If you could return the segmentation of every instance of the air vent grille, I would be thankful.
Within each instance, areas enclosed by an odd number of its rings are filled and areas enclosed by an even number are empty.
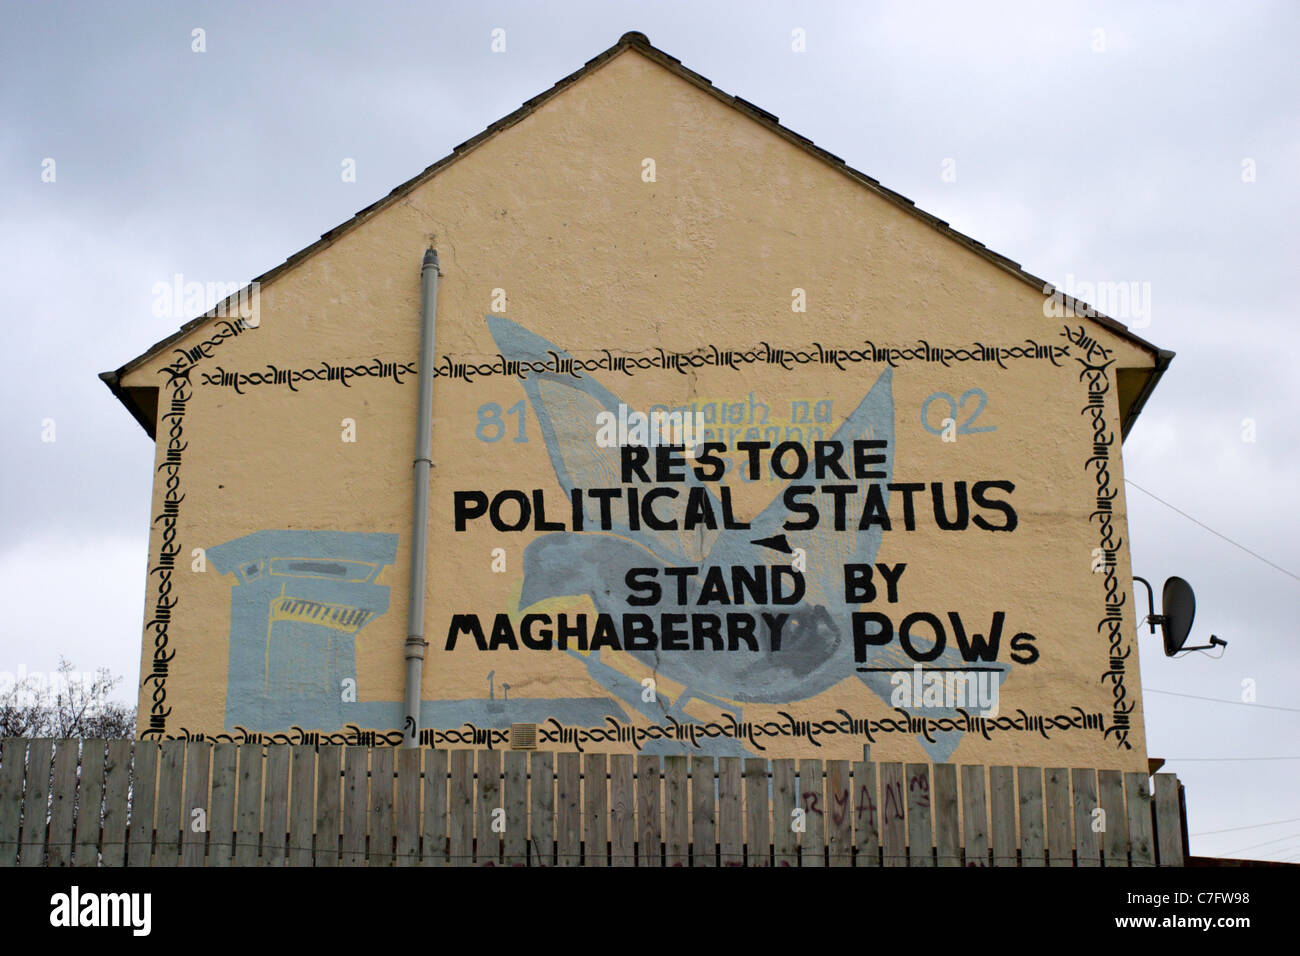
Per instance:
[[[533,723],[511,723],[510,728],[510,749],[515,750],[537,750],[537,725]]]

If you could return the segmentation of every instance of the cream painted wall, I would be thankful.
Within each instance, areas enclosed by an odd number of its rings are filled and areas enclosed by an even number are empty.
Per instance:
[[[717,349],[895,347],[1064,347],[1055,360],[1011,355],[1002,363],[901,357],[890,374],[895,482],[1013,481],[1016,531],[940,531],[923,512],[917,530],[884,532],[874,561],[906,564],[896,604],[872,603],[898,623],[911,612],[954,613],[985,635],[996,611],[1006,612],[998,715],[975,733],[948,708],[911,708],[912,725],[856,676],[850,635],[841,629],[840,674],[811,697],[735,702],[780,689],[761,667],[736,678],[734,693],[689,701],[675,719],[700,723],[714,752],[858,758],[869,741],[874,759],[1146,768],[1132,598],[1124,599],[1118,637],[1130,724],[1117,728],[1109,641],[1098,630],[1106,611],[1106,573],[1092,570],[1101,531],[1093,427],[1081,345],[1062,336],[1064,321],[1043,316],[1043,294],[633,50],[620,55],[261,288],[260,325],[220,339],[218,319],[124,377],[126,387],[161,385],[154,506],[140,708],[142,734],[284,732],[290,725],[230,720],[232,601],[247,584],[192,555],[262,531],[333,531],[397,535],[395,556],[374,581],[389,603],[354,635],[357,702],[400,701],[407,584],[421,253],[432,242],[441,257],[437,354],[455,363],[491,363],[499,351],[484,316],[493,311],[581,359]],[[468,637],[444,650],[453,613],[521,615],[525,547],[540,534],[496,532],[482,519],[460,534],[452,529],[453,492],[540,488],[558,513],[566,501],[521,378],[436,379],[425,698],[438,714],[471,714],[474,729],[521,719],[542,722],[544,748],[576,746],[538,714],[588,714],[618,693],[582,656],[553,651],[479,651]],[[793,401],[830,402],[827,439],[890,365],[869,360],[837,367],[820,364],[585,373],[632,408],[755,399],[789,420]],[[1109,351],[1101,422],[1108,437],[1116,584],[1130,581],[1114,370],[1152,365],[1151,355],[1086,318],[1069,323]],[[613,720],[561,721],[586,749],[629,751],[635,744],[592,728],[639,727],[638,746],[663,749],[664,704],[616,700]],[[979,389],[988,400],[973,425],[996,428],[943,441],[920,424],[926,397]],[[239,376],[377,362],[410,366],[402,378],[257,384]],[[654,676],[658,694],[676,702],[683,683],[642,660],[602,651],[601,659],[636,685]],[[485,403],[508,409],[523,401],[527,442],[517,442],[518,413],[496,443],[475,437]],[[741,518],[757,514],[787,482],[729,480]],[[310,624],[311,607],[284,619],[301,642],[354,639],[343,631]],[[433,723],[439,747],[476,742],[461,720]],[[1034,634],[1037,662],[1009,663],[1007,641],[1018,632]],[[689,651],[705,670],[717,664],[723,685],[740,652]],[[553,594],[545,611],[596,614],[591,598]],[[319,539],[326,555],[265,555],[329,563],[338,548]],[[737,743],[728,714],[760,730]],[[793,288],[806,290],[807,312],[791,312]],[[790,720],[812,722],[816,738],[791,732]],[[492,572],[494,548],[505,549],[506,572]],[[655,160],[656,182],[642,181],[643,158]],[[355,722],[363,730],[396,731],[400,724]],[[169,574],[158,556],[173,547],[180,552]],[[281,640],[243,629],[246,645]],[[355,442],[341,441],[343,419],[355,421]],[[315,674],[294,657],[273,666]],[[816,540],[829,554],[850,535]],[[888,512],[901,524],[901,495],[893,493]],[[956,418],[965,422],[979,400],[972,395]],[[158,625],[158,599],[176,604]],[[937,399],[928,418],[936,428],[943,416]],[[183,463],[168,470],[169,441]],[[166,518],[169,476],[176,513]],[[209,341],[195,363],[183,355]],[[164,676],[153,663],[171,653]]]

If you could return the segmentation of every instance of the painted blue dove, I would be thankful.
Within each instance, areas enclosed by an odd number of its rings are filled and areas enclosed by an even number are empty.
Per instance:
[[[616,502],[609,529],[553,532],[535,539],[525,550],[520,610],[552,597],[588,595],[598,612],[616,616],[648,609],[631,605],[626,577],[629,568],[731,567],[788,564],[792,559],[773,548],[774,541],[805,552],[804,595],[797,605],[744,606],[751,615],[787,615],[776,650],[763,634],[756,651],[702,651],[624,650],[644,666],[686,687],[672,703],[660,694],[652,704],[642,701],[642,684],[600,660],[600,649],[581,656],[593,678],[622,700],[653,719],[693,720],[682,709],[690,699],[701,699],[738,715],[734,702],[784,703],[812,697],[853,676],[887,703],[893,691],[888,672],[859,673],[858,666],[910,671],[915,663],[895,644],[870,647],[866,662],[855,661],[851,614],[860,607],[844,602],[844,565],[871,565],[880,549],[882,528],[836,531],[825,517],[834,511],[833,497],[818,490],[803,496],[824,518],[813,530],[787,530],[784,526],[790,515],[782,496],[784,484],[770,503],[749,521],[749,529],[631,530],[625,502]],[[551,371],[529,372],[521,383],[538,421],[559,485],[567,497],[575,489],[618,487],[621,476],[620,448],[600,446],[595,439],[598,413],[619,414],[620,399],[589,376],[578,377]],[[893,468],[894,422],[891,368],[884,369],[870,390],[829,439],[847,445],[857,439],[884,440],[887,448],[879,484],[886,501]],[[571,358],[563,349],[506,318],[488,315],[488,327],[504,359],[531,362]],[[961,739],[961,731],[943,731],[918,739],[933,761],[947,760]],[[711,738],[704,749],[718,755],[744,755],[739,741]],[[964,661],[951,645],[927,667],[960,667]],[[656,508],[668,519],[683,517],[684,495]],[[864,503],[868,482],[847,498],[846,514],[857,514]],[[701,482],[688,467],[683,489],[702,484],[716,514],[719,509],[708,482]],[[671,607],[667,610],[727,612],[738,607]],[[928,716],[957,717],[955,710],[930,707]],[[999,681],[1006,679],[1006,665],[996,665]]]

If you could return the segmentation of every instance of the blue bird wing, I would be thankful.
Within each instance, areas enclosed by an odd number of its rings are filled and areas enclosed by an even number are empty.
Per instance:
[[[614,596],[611,575],[620,576],[631,556],[619,553],[618,536],[669,566],[706,563],[720,565],[785,564],[790,560],[753,541],[784,534],[791,546],[805,551],[805,599],[796,610],[811,619],[828,613],[834,629],[824,636],[816,625],[804,639],[809,645],[789,656],[790,674],[779,676],[770,655],[763,655],[756,672],[739,675],[725,666],[720,674],[694,673],[703,666],[687,654],[677,664],[680,679],[706,686],[717,683],[738,700],[794,700],[813,695],[852,673],[851,613],[859,608],[844,601],[844,564],[872,564],[879,551],[884,530],[878,524],[859,530],[858,524],[873,484],[886,511],[893,471],[895,434],[892,370],[887,367],[830,439],[843,443],[846,479],[809,477],[797,483],[813,486],[813,491],[800,497],[817,509],[820,519],[815,529],[788,530],[784,527],[792,515],[784,497],[788,481],[744,531],[631,531],[624,502],[616,502],[605,538],[568,534],[549,535],[531,544],[525,562],[525,605],[558,594],[590,594],[597,605],[615,612],[626,609],[625,595]],[[600,447],[596,440],[598,413],[619,414],[620,399],[592,378],[547,370],[528,370],[521,383],[537,419],[560,486],[567,495],[575,489],[620,487],[620,449]],[[509,360],[551,364],[573,359],[566,351],[505,317],[488,315],[488,327],[502,355]],[[853,477],[852,442],[860,439],[883,440],[884,462],[870,466],[884,475],[867,481]],[[910,670],[915,663],[896,643],[873,648],[864,666]],[[964,735],[958,731],[943,731],[922,742],[934,759],[946,759]],[[845,530],[834,530],[835,497],[819,489],[827,483],[858,486],[844,501]],[[857,673],[863,684],[887,702],[893,689],[887,673]],[[685,508],[685,494],[671,504],[660,502],[655,511],[680,520]],[[682,490],[700,485],[716,515],[721,507],[707,486],[688,472]],[[961,657],[950,647],[928,666],[961,666]],[[587,661],[595,678],[609,685],[601,663],[596,655]],[[588,528],[595,530],[599,513],[593,502],[585,503]],[[770,684],[776,677],[772,693],[750,693],[740,688]],[[930,708],[928,716],[956,717],[955,711]],[[1006,665],[996,665],[999,683],[1008,677]]]
[[[598,413],[607,412],[618,418],[621,403],[618,397],[591,377],[562,374],[548,369],[540,372],[528,371],[521,382],[544,437],[546,449],[561,488],[569,496],[575,489],[614,488],[621,486],[621,455],[619,447],[601,447],[596,440]],[[611,526],[605,530],[621,534],[652,549],[666,564],[697,564],[711,549],[719,532],[703,528],[687,531],[631,530],[625,499],[613,502]],[[505,359],[539,363],[573,359],[564,349],[506,318],[489,314],[485,320],[501,354]],[[719,513],[719,504],[708,488],[687,469],[687,480],[678,486],[682,493],[675,499],[658,501],[655,506],[656,513],[666,520],[677,519],[678,527],[682,527],[688,489],[700,487],[715,515]],[[583,499],[587,527],[596,528],[600,513],[597,502]]]
[[[801,548],[805,552],[806,570],[804,574],[807,590],[805,599],[810,605],[827,607],[836,617],[845,616],[843,569],[846,563],[873,563],[880,547],[883,532],[879,524],[859,532],[858,525],[870,484],[878,485],[886,507],[888,502],[887,482],[891,480],[894,460],[894,405],[892,391],[892,369],[885,368],[869,391],[831,437],[846,449],[841,462],[849,476],[847,480],[828,475],[819,482],[811,471],[797,483],[819,489],[798,498],[815,506],[820,517],[816,528],[797,531],[785,530],[786,521],[803,517],[791,513],[784,499],[787,486],[783,486],[774,499],[751,523],[752,531],[745,541],[784,533],[792,548]],[[880,440],[886,443],[884,448],[871,451],[884,456],[884,464],[870,464],[871,470],[883,472],[885,477],[868,481],[856,479],[853,472],[852,443],[857,440]],[[834,496],[819,490],[823,485],[857,485],[857,492],[848,496],[845,505],[845,530],[834,530]]]

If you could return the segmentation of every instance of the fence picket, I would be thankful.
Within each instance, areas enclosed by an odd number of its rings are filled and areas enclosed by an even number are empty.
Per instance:
[[[660,774],[660,758],[655,755],[638,755],[637,760],[637,836],[638,848],[637,865],[641,867],[662,867],[662,810]]]
[[[1103,843],[1104,865],[1108,867],[1128,867],[1128,822],[1124,799],[1124,775],[1121,771],[1102,770],[1099,774],[1100,805],[1104,813],[1105,830]]]
[[[1021,866],[1029,867],[1045,866],[1045,840],[1042,773],[1042,768],[1019,767],[1018,771],[1019,811],[1021,851]]]
[[[743,768],[745,787],[745,834],[746,862],[748,866],[766,867],[771,865],[770,831],[769,782],[767,761],[760,758],[745,758]]]
[[[108,744],[100,849],[101,865],[108,867],[122,867],[126,862],[127,806],[127,797],[129,790],[133,741],[129,739],[113,739]]]
[[[825,867],[825,799],[822,760],[805,759],[798,762],[800,806],[805,811],[803,821],[805,827],[801,842],[800,865],[804,867]]]
[[[420,782],[424,760],[424,747],[404,747],[395,753],[398,760],[396,787],[396,855],[392,858],[395,866],[415,866],[420,860]]]
[[[20,843],[20,862],[23,867],[41,866],[45,863],[47,820],[50,795],[50,781],[54,742],[51,738],[33,739],[28,744],[25,788]]]
[[[451,866],[467,866],[473,864],[474,840],[473,818],[474,798],[474,750],[459,749],[451,752],[448,808],[449,862]]]
[[[696,867],[713,867],[716,862],[716,783],[713,757],[693,756],[691,760],[691,812],[692,832],[690,865]]]
[[[394,767],[395,757],[393,748],[388,746],[376,746],[371,751],[371,761],[368,799],[370,836],[366,864],[370,866],[393,866],[394,817]]]
[[[608,793],[606,773],[606,754],[586,753],[584,758],[583,816],[584,820],[584,865],[590,867],[604,867],[608,865],[607,853]]]
[[[396,848],[395,865],[405,867],[417,865],[420,860],[420,821],[422,766],[425,749],[420,747],[403,747],[397,751],[396,814]]]
[[[479,750],[477,762],[477,807],[475,863],[480,866],[496,866],[500,864],[501,840],[499,831],[500,821],[504,819],[500,778],[501,774],[501,752],[494,750]]]
[[[1018,862],[1017,849],[1017,809],[1014,770],[1011,766],[994,766],[989,768],[990,788],[990,810],[992,828],[993,866],[1016,866]]]
[[[263,745],[259,742],[246,742],[239,744],[236,805],[235,841],[233,866],[258,866],[261,833],[262,779],[264,764]]]
[[[151,862],[154,832],[154,815],[157,792],[157,773],[159,750],[157,742],[152,740],[135,741],[130,793],[131,799],[129,827],[128,866],[149,866]],[[29,766],[32,761],[29,751]]]
[[[264,767],[264,804],[262,830],[262,853],[261,866],[284,866],[286,854],[288,822],[289,779],[291,750],[288,744],[269,744],[266,748],[266,755]]]
[[[155,814],[156,832],[153,867],[173,867],[179,864],[179,848],[183,810],[183,784],[186,741],[181,739],[173,739],[162,742],[159,771],[157,803]],[[260,758],[257,766],[260,772]]]
[[[0,867],[12,867],[17,863],[20,838],[20,827],[27,746],[27,740],[23,738],[7,738],[0,742],[0,756],[3,760],[0,770]]]
[[[963,865],[961,853],[961,841],[958,831],[959,815],[956,765],[948,763],[934,764],[933,771],[931,801],[932,805],[935,840],[936,862],[939,867],[959,867]]]
[[[75,838],[75,865],[79,867],[94,867],[99,865],[99,852],[98,845],[100,840],[104,791],[107,741],[103,739],[86,739],[82,746],[81,794],[77,815]]]
[[[931,823],[931,796],[929,766],[924,764],[907,764],[907,826],[909,849],[908,857],[910,867],[933,867],[934,863],[933,837]]]
[[[504,865],[512,867],[525,866],[527,862],[528,836],[527,752],[511,750],[504,753],[504,804],[505,808]]]
[[[316,758],[315,749],[311,745],[299,744],[292,747],[290,780],[289,830],[286,863],[290,866],[298,867],[311,865],[313,852]]]
[[[630,867],[635,865],[636,814],[634,780],[634,759],[632,755],[611,755],[609,759],[610,820],[609,827],[610,856],[611,866]]]
[[[449,751],[436,749],[427,751],[424,758],[423,783],[423,807],[421,864],[428,866],[446,866],[448,862],[448,799]]]
[[[581,771],[579,754],[562,753],[558,755],[556,775],[557,839],[557,865],[568,867],[579,866],[581,862]]]
[[[1136,867],[1156,866],[1156,851],[1153,830],[1151,798],[1148,775],[1143,773],[1125,773],[1126,804],[1131,853],[1131,866]]]
[[[186,752],[183,811],[181,815],[182,837],[181,865],[186,866],[202,867],[205,863],[208,834],[210,830],[209,815],[209,776],[211,753],[211,744],[205,740],[189,741]]]
[[[964,846],[964,865],[968,867],[989,867],[988,850],[988,815],[986,803],[985,772],[983,765],[963,765],[961,769],[962,815]]]
[[[317,755],[317,779],[316,824],[314,847],[315,866],[337,866],[340,852],[340,817],[341,799],[340,794],[343,748],[338,745],[321,745]]]
[[[853,810],[857,841],[856,865],[862,867],[880,867],[879,808],[875,762],[859,761],[853,764],[854,784],[854,805]]]
[[[341,865],[347,867],[358,867],[366,864],[368,802],[368,770],[370,751],[366,746],[346,746],[344,755],[343,809],[341,848]],[[240,802],[242,807],[243,797],[241,792]]]
[[[853,866],[853,839],[852,830],[850,764],[847,760],[831,760],[826,762],[825,802],[827,855],[830,866]]]
[[[80,758],[78,741],[74,739],[59,739],[55,748],[53,779],[50,802],[50,820],[47,841],[49,867],[62,867],[71,865],[72,857],[78,775],[77,771]]]
[[[238,769],[237,765],[239,746],[231,742],[218,742],[213,749],[210,811],[208,816],[209,834],[208,866],[229,867],[233,863],[235,830],[235,803]]]
[[[772,760],[773,814],[772,832],[773,836],[774,865],[778,867],[797,867],[799,863],[798,835],[795,829],[796,812],[799,808],[796,781],[796,765],[793,759],[783,758]]]
[[[1171,773],[1157,773],[1155,777],[1155,803],[1158,861],[1160,866],[1183,866],[1185,862],[1182,838],[1180,785],[1177,776]]]
[[[1071,824],[1072,810],[1069,773],[1066,768],[1049,768],[1045,770],[1046,824],[1046,834],[1050,866],[1072,866],[1074,843]]]
[[[1097,778],[1095,770],[1076,768],[1071,771],[1071,779],[1073,795],[1075,846],[1077,866],[1084,867],[1093,867],[1100,866],[1100,848],[1098,834],[1093,825],[1094,810],[1098,809]]]
[[[906,825],[906,795],[904,789],[904,768],[901,762],[880,763],[881,788],[880,811],[881,841],[883,862],[885,867],[903,867],[908,865]]]
[[[689,845],[690,837],[689,824],[689,782],[687,768],[687,757],[683,755],[671,755],[664,758],[664,772],[665,864],[670,867],[689,867]]]
[[[744,866],[743,827],[742,766],[740,757],[721,757],[718,762],[718,824],[720,865],[724,867]]]
[[[554,755],[549,752],[533,752],[530,758],[530,785],[531,811],[529,852],[532,865],[555,866],[555,790]]]

